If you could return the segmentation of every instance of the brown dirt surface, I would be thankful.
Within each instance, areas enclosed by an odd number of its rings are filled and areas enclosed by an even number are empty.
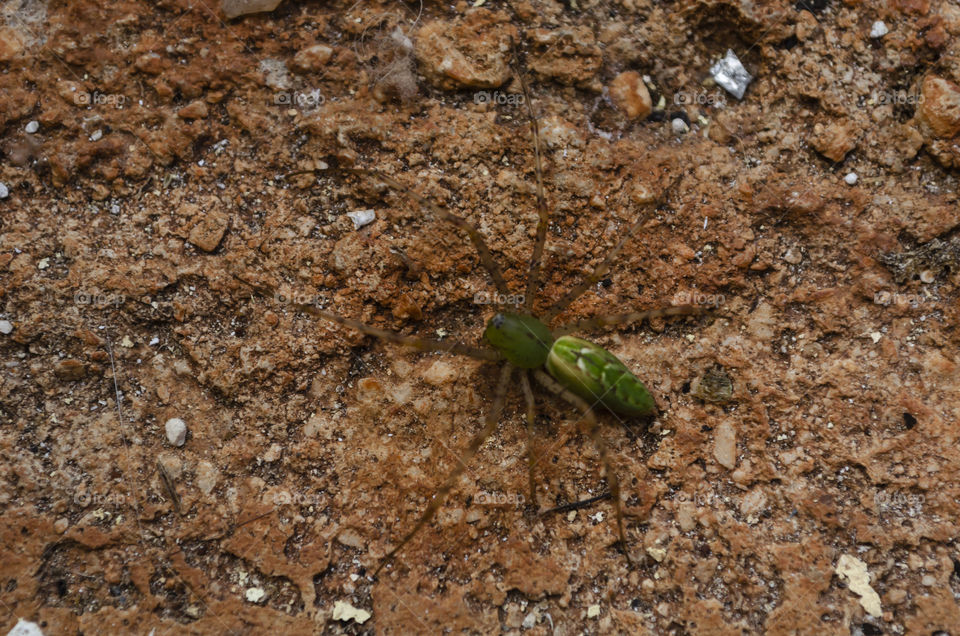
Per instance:
[[[272,11],[227,19],[213,0],[94,1],[11,0],[0,9],[0,184],[0,417],[0,631],[24,618],[47,633],[357,633],[960,634],[960,386],[958,378],[960,247],[960,8],[954,0],[674,0],[519,1],[515,3],[282,2]],[[602,415],[603,435],[620,481],[632,566],[619,548],[610,500],[543,515],[528,501],[523,396],[512,383],[499,430],[484,444],[435,518],[376,579],[371,572],[424,509],[492,408],[497,368],[465,357],[413,352],[298,311],[302,301],[395,332],[479,343],[494,289],[467,237],[375,179],[334,171],[284,178],[287,172],[328,165],[377,169],[475,224],[502,266],[512,293],[522,293],[537,220],[534,148],[510,44],[515,42],[541,128],[550,221],[538,313],[594,269],[638,218],[642,225],[605,278],[558,317],[561,323],[620,311],[694,302],[714,310],[707,315],[581,333],[619,356],[654,391],[661,414],[649,422]],[[539,510],[596,497],[607,491],[599,458],[570,406],[538,388],[534,442]],[[740,101],[711,82],[709,68],[731,48],[755,78]],[[188,426],[182,447],[167,441],[171,417]],[[368,210],[376,219],[357,229],[350,214]],[[870,36],[878,20],[889,33]]]

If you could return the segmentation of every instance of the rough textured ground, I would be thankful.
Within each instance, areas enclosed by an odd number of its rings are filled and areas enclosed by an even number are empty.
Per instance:
[[[958,303],[960,116],[960,7],[953,0],[751,2],[732,0],[549,2],[425,4],[283,1],[274,12],[227,20],[210,1],[117,2],[14,0],[3,4],[0,34],[0,180],[10,191],[0,202],[0,316],[13,330],[0,336],[0,629],[26,618],[50,633],[532,632],[960,634]],[[291,303],[310,300],[384,328],[476,342],[492,307],[476,303],[493,289],[465,238],[370,179],[332,175],[282,180],[280,174],[324,162],[378,168],[478,225],[519,293],[536,218],[533,146],[510,66],[509,39],[517,41],[543,131],[551,223],[540,309],[582,278],[641,214],[648,219],[607,278],[560,319],[694,301],[715,305],[715,315],[587,334],[624,359],[655,391],[662,413],[653,423],[606,419],[605,436],[622,483],[633,567],[616,548],[610,502],[538,517],[527,505],[522,398],[513,386],[502,428],[483,448],[436,519],[375,582],[368,573],[417,517],[492,405],[494,368],[460,358],[410,353],[303,315]],[[569,408],[541,394],[536,446],[539,506],[545,509],[605,492],[597,456]],[[705,82],[710,64],[731,47],[756,77],[741,102]],[[654,106],[663,95],[666,111],[643,118],[644,100],[612,102],[606,89],[630,84],[627,70],[648,76]],[[181,417],[190,431],[182,448],[168,443],[163,423]],[[362,625],[333,609],[338,601],[372,614]],[[370,208],[377,220],[358,230],[346,214]],[[683,110],[692,127],[678,136],[669,121]],[[729,400],[711,402],[726,377],[733,383]],[[881,39],[868,35],[878,19],[890,29]]]

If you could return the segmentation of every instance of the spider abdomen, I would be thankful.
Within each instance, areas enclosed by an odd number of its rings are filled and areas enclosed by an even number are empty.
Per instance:
[[[616,413],[629,416],[644,416],[656,413],[656,406],[652,395],[642,382],[615,356],[598,345],[582,339],[570,336],[562,336],[555,341],[551,347],[545,363],[547,372],[565,387],[592,405],[599,403]]]

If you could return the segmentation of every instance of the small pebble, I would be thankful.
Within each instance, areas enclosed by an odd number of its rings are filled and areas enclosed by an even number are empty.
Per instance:
[[[870,37],[875,39],[880,38],[887,34],[890,31],[883,21],[877,21],[873,22],[870,33]]]
[[[28,123],[25,127],[25,133],[32,134],[37,132],[39,128],[39,123],[34,120]]]
[[[523,620],[521,626],[524,629],[531,629],[536,625],[537,621],[537,616],[535,612],[529,612]]]
[[[257,587],[246,589],[245,596],[246,600],[252,603],[257,603],[263,599],[266,594],[264,589]]]
[[[10,334],[13,330],[13,325],[10,321],[6,320],[0,320],[0,333],[5,335]]]
[[[689,131],[689,125],[680,118],[676,118],[671,121],[671,126],[673,131],[676,135],[680,135],[684,134]]]
[[[844,176],[844,180],[847,184],[852,186],[856,184],[858,180],[858,176],[855,172],[851,172]]]
[[[225,16],[229,19],[248,14],[273,11],[278,5],[281,0],[222,0],[221,7]]]
[[[9,196],[9,192],[8,188],[4,183],[0,183],[0,199],[4,199],[8,197]]]
[[[725,56],[714,64],[710,69],[711,75],[716,83],[738,99],[742,99],[746,89],[754,78],[745,68],[734,52],[728,48]]]
[[[935,276],[932,270],[924,270],[920,273],[919,277],[921,281],[926,284],[932,283],[935,279]],[[0,331],[2,331],[2,323],[0,323]],[[8,333],[7,331],[2,333]]]
[[[187,431],[186,423],[181,418],[171,418],[166,421],[165,425],[165,429],[168,440],[174,446],[180,447],[184,445]]]
[[[99,140],[103,137],[103,132],[100,128],[91,134],[89,138],[91,142],[92,141],[95,142]]]
[[[45,636],[39,625],[33,622],[28,621],[19,617],[17,622],[7,634],[7,636]]]
[[[353,222],[355,229],[357,230],[373,222],[376,218],[374,210],[361,210],[357,211],[352,211],[347,213],[347,215]]]

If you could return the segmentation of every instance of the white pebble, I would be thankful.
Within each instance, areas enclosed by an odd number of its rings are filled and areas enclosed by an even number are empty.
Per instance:
[[[45,636],[38,624],[19,618],[15,626],[8,632],[7,636]]]
[[[871,38],[879,38],[885,35],[890,31],[883,21],[878,21],[874,22],[871,28],[870,35]]]
[[[852,186],[856,184],[858,180],[858,176],[855,172],[851,172],[844,176],[844,180],[847,184]]]
[[[728,49],[724,58],[720,59],[709,70],[716,83],[738,99],[742,99],[746,89],[753,79],[752,75],[747,71],[734,52]]]
[[[37,132],[39,128],[39,123],[34,120],[27,123],[25,127],[25,133],[32,134]]]
[[[89,138],[91,142],[92,141],[95,142],[99,140],[103,137],[103,132],[100,128],[91,134]]]
[[[260,12],[266,12],[273,11],[278,5],[281,0],[222,0],[221,6],[223,11],[227,18],[231,19],[242,15]]]
[[[166,435],[170,443],[175,446],[179,447],[184,445],[187,432],[187,427],[185,422],[179,418],[171,418],[166,421],[165,426]]]
[[[0,182],[0,199],[4,199],[8,197],[9,193],[8,187],[4,184],[5,183]]]
[[[675,134],[680,135],[684,134],[689,131],[689,127],[683,119],[679,118],[676,118],[671,121],[671,125],[672,129]]]
[[[246,590],[245,597],[248,602],[255,603],[259,602],[266,596],[266,592],[261,588],[257,587],[253,587]]]
[[[7,320],[0,320],[0,333],[5,335],[10,334],[13,330],[13,326],[11,322]]]
[[[376,218],[374,210],[361,210],[357,211],[352,211],[347,213],[347,216],[353,221],[355,229],[357,230],[373,222]]]

